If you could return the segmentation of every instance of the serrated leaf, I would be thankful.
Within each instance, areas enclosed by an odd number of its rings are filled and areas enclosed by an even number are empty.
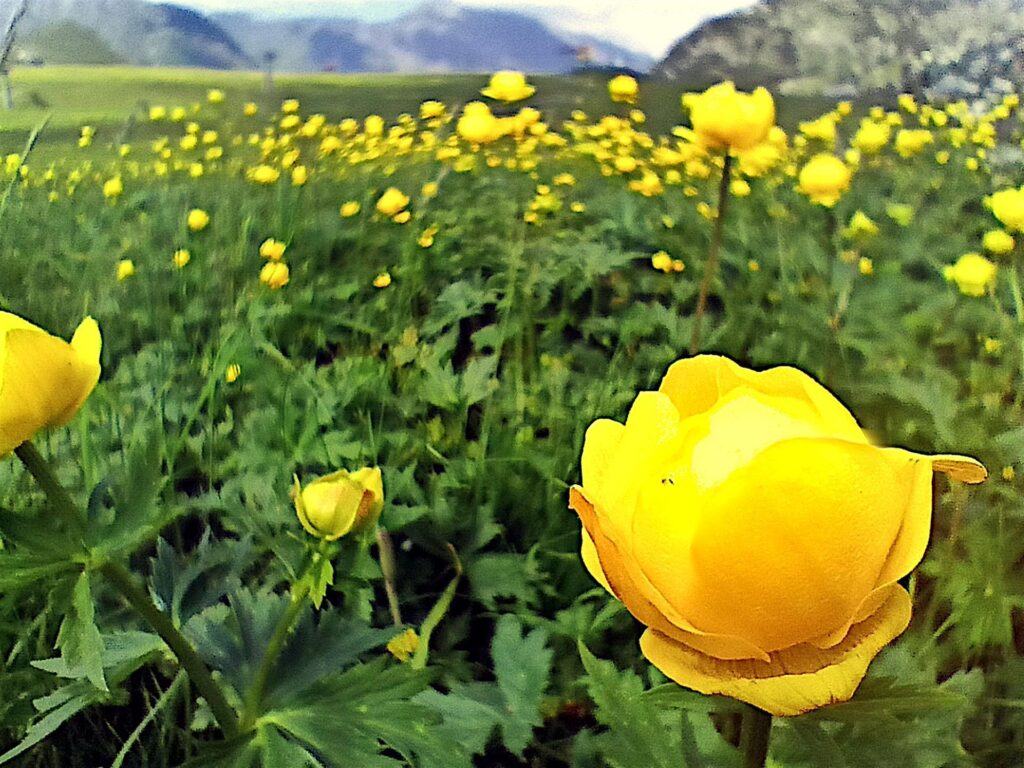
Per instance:
[[[585,685],[596,705],[596,718],[610,730],[600,737],[601,750],[607,762],[616,768],[632,768],[643,765],[652,768],[678,768],[689,764],[685,759],[678,728],[666,728],[662,721],[663,711],[650,699],[644,697],[644,687],[639,677],[630,671],[619,671],[612,662],[597,659],[581,642],[578,649],[586,672]]]
[[[532,603],[535,597],[535,591],[530,582],[530,572],[526,558],[520,555],[508,553],[498,553],[481,555],[470,560],[466,568],[466,574],[474,597],[484,605],[493,610],[497,607],[496,599],[500,597],[514,598],[525,604]]]
[[[374,662],[353,667],[341,675],[333,675],[306,689],[301,700],[293,699],[289,707],[270,710],[261,719],[262,724],[273,724],[324,757],[330,766],[341,768],[356,766],[397,768],[398,763],[383,753],[391,749],[412,764],[417,756],[434,765],[459,753],[459,746],[437,731],[436,727],[440,719],[430,708],[409,700],[425,689],[429,676],[402,666],[390,666],[384,657]]]
[[[472,358],[467,364],[462,374],[461,389],[462,398],[465,405],[472,405],[484,399],[494,392],[498,385],[495,375],[497,370],[498,360],[496,355]]]
[[[437,726],[438,730],[457,742],[471,754],[482,754],[491,735],[502,720],[502,712],[496,707],[464,695],[461,687],[455,687],[447,695],[431,689],[418,694],[413,701],[428,707],[439,714],[443,720],[442,724]],[[494,684],[478,683],[478,686],[494,686]],[[447,768],[447,762],[436,768]]]
[[[501,725],[505,745],[511,751],[520,755],[532,739],[533,729],[543,723],[540,706],[549,681],[553,652],[546,646],[547,634],[543,629],[536,629],[523,636],[521,623],[517,617],[507,614],[499,618],[491,647],[496,680],[503,697],[505,710]]]
[[[106,692],[108,688],[103,669],[103,642],[98,628],[95,622],[95,610],[90,585],[89,573],[84,570],[77,579],[73,589],[71,603],[59,630],[55,646],[60,649],[62,658],[70,670],[74,670],[87,679],[99,690]]]

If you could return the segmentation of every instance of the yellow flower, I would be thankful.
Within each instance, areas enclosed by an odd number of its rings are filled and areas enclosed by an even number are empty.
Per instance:
[[[622,174],[628,174],[634,171],[638,165],[637,161],[634,157],[627,155],[619,155],[614,160],[614,166],[617,171]]]
[[[812,202],[831,208],[849,187],[852,175],[850,170],[841,160],[830,154],[817,154],[800,170],[798,190],[809,197]]]
[[[390,286],[392,282],[392,278],[389,272],[385,271],[375,277],[372,283],[373,287],[380,289]]]
[[[984,348],[985,352],[991,355],[996,355],[1001,351],[1002,345],[1001,340],[989,337],[984,339]]]
[[[277,181],[280,176],[280,171],[275,167],[265,164],[260,164],[253,168],[249,173],[249,178],[256,183],[266,185],[272,184]]]
[[[211,104],[217,104],[222,103],[225,99],[225,93],[220,89],[209,89],[207,93],[207,101]]]
[[[267,238],[261,245],[259,249],[260,256],[271,261],[281,261],[287,246],[284,242],[279,241],[273,238]]]
[[[996,277],[998,269],[994,263],[977,253],[971,252],[961,256],[954,265],[947,266],[943,271],[944,278],[950,282],[955,282],[961,293],[974,297],[981,297],[994,287]]]
[[[120,176],[115,176],[105,182],[102,189],[104,197],[115,200],[123,193],[123,184]]]
[[[133,261],[129,259],[123,259],[118,262],[116,269],[116,278],[119,282],[127,279],[135,274],[135,267]]]
[[[187,134],[180,139],[179,144],[180,148],[187,151],[193,149],[197,146],[198,142],[196,135],[192,134]]]
[[[493,115],[489,107],[482,102],[474,101],[465,105],[463,112],[456,125],[456,131],[459,137],[473,144],[486,144],[494,141],[501,137],[503,133],[501,122]]]
[[[645,169],[640,179],[631,180],[628,185],[630,190],[637,192],[646,197],[650,197],[662,194],[664,190],[660,177],[655,173]]]
[[[210,220],[210,216],[205,210],[199,209],[191,209],[187,216],[187,225],[190,230],[194,232],[200,231],[207,227]]]
[[[358,214],[361,208],[360,202],[355,201],[347,201],[340,206],[339,213],[342,218],[349,218]]]
[[[420,119],[427,120],[438,118],[444,115],[446,108],[443,103],[435,100],[428,100],[420,104]]]
[[[315,480],[302,488],[298,478],[294,477],[293,499],[299,520],[305,530],[311,534],[329,541],[335,540],[351,532],[363,531],[376,525],[383,507],[383,495],[382,476],[379,467],[365,467],[351,473],[341,470]]]
[[[750,94],[737,92],[732,82],[725,82],[712,86],[701,94],[684,96],[684,105],[689,106],[691,122],[698,141],[708,148],[740,151],[750,149],[767,138],[775,119],[775,105],[771,95],[765,88],[758,88]]]
[[[289,282],[290,271],[286,263],[282,261],[268,261],[261,270],[259,276],[260,281],[272,290],[278,290]]]
[[[304,186],[308,178],[308,170],[306,166],[302,165],[298,165],[291,170],[291,181],[293,186]]]
[[[184,107],[179,106],[174,108],[173,108],[170,114],[170,119],[174,122],[181,122],[185,119],[187,112]]]
[[[669,254],[663,250],[662,250],[655,253],[651,259],[651,264],[654,269],[667,273],[673,271],[673,260]]]
[[[158,105],[150,106],[149,113],[149,119],[152,121],[158,121],[166,119],[167,115],[166,107]]]
[[[744,179],[734,179],[730,184],[729,190],[731,195],[738,198],[748,197],[751,193],[751,188],[749,183]]]
[[[225,381],[229,384],[234,383],[239,377],[241,373],[241,367],[237,364],[229,364],[225,371]]]
[[[408,628],[389,640],[386,646],[387,650],[399,661],[403,663],[407,662],[415,653],[419,646],[419,636],[412,628]]]
[[[888,144],[891,134],[891,127],[886,123],[878,122],[865,118],[851,141],[853,147],[864,154],[872,155],[877,153]]]
[[[376,204],[376,210],[383,215],[388,216],[394,216],[406,208],[411,199],[395,187],[390,187],[381,195]]]
[[[908,158],[913,156],[920,152],[925,146],[933,141],[933,137],[930,131],[923,129],[902,129],[896,134],[895,147],[897,152],[901,157]]]
[[[858,264],[858,269],[861,275],[868,276],[873,274],[873,261],[867,257],[860,257]]]
[[[251,116],[255,115],[258,111],[258,107],[256,103],[252,102],[248,102],[243,105],[243,114],[246,116]]]
[[[422,185],[420,192],[421,196],[427,199],[430,199],[436,196],[438,192],[438,186],[437,182],[427,182]]]
[[[298,112],[300,108],[300,102],[296,99],[287,99],[282,102],[281,109],[282,113],[287,114],[293,114]]]
[[[172,255],[172,262],[176,268],[181,269],[185,267],[189,262],[191,258],[190,252],[186,249],[178,249]]]
[[[521,72],[505,70],[496,72],[492,75],[488,86],[480,91],[483,96],[507,103],[519,101],[531,97],[536,89],[527,83],[525,75]]]
[[[95,320],[88,316],[79,324],[69,344],[16,315],[0,311],[0,456],[6,455],[42,429],[62,426],[72,418],[95,387],[100,374],[101,335]]]
[[[987,201],[990,208],[995,217],[1009,230],[1019,232],[1024,230],[1024,188],[1016,189],[1011,188],[995,192]]]
[[[879,230],[877,224],[861,210],[857,210],[852,216],[848,224],[842,231],[842,236],[847,239],[854,239],[872,237],[878,234]]]
[[[984,233],[982,240],[983,249],[996,255],[1005,255],[1011,253],[1015,246],[1015,240],[1009,233],[1001,229],[994,229]]]
[[[794,715],[850,698],[873,657],[908,626],[911,598],[898,582],[920,562],[929,537],[933,472],[943,472],[960,481],[978,483],[986,477],[984,466],[967,457],[922,455],[899,449],[874,447],[850,413],[832,394],[796,368],[780,367],[757,373],[718,356],[703,355],[674,363],[656,391],[639,393],[624,424],[602,418],[588,427],[582,452],[582,485],[570,489],[570,505],[583,521],[582,557],[587,570],[648,628],[640,641],[643,654],[672,680],[704,693],[729,695],[777,715]]]
[[[619,75],[609,80],[607,85],[610,99],[614,102],[619,103],[636,104],[639,94],[639,87],[635,78],[627,75]]]

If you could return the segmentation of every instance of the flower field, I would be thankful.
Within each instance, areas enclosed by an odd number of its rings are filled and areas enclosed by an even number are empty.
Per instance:
[[[42,106],[14,115],[0,143],[0,681],[0,766],[555,766],[592,767],[1019,766],[1024,763],[1024,170],[1018,98],[930,105],[906,93],[886,104],[830,103],[821,108],[721,85],[690,95],[664,83],[529,78],[516,73],[399,83],[345,99],[332,78],[281,79],[269,97],[257,77],[170,74],[138,100],[125,70],[121,90],[94,104],[81,96],[36,133]],[[21,83],[45,102],[61,99],[57,83],[31,71]]]

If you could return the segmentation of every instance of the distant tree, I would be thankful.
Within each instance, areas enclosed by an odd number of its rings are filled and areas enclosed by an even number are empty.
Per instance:
[[[268,93],[272,91],[274,87],[273,82],[273,65],[278,55],[272,51],[265,51],[263,55],[264,69],[264,88]]]
[[[10,76],[10,59],[15,39],[17,25],[24,16],[27,10],[28,0],[20,0],[20,1],[5,30],[2,42],[0,42],[0,77],[2,81],[4,97],[4,106],[6,110],[14,109],[13,92]]]

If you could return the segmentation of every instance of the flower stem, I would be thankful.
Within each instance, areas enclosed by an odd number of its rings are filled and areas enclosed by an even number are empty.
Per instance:
[[[199,692],[206,700],[225,737],[230,738],[238,734],[238,721],[234,711],[227,701],[221,688],[214,679],[209,669],[191,644],[178,629],[167,615],[156,606],[132,574],[120,565],[111,561],[105,561],[97,568],[107,579],[160,636],[172,651]]]
[[[729,188],[731,172],[732,157],[727,152],[725,156],[718,193],[717,213],[712,238],[710,243],[698,300],[693,319],[693,328],[689,352],[691,356],[699,352],[702,322],[706,309],[708,295],[717,270],[725,217],[729,198]]]
[[[770,735],[772,724],[772,714],[755,707],[750,707],[742,714],[740,745],[743,755],[743,768],[764,768],[767,759]]]
[[[64,520],[70,531],[78,535],[84,534],[85,522],[80,509],[57,478],[49,464],[32,442],[26,441],[13,450],[16,455],[40,485],[58,516]]]
[[[262,659],[251,684],[246,692],[240,729],[244,733],[251,729],[256,722],[269,678],[291,630],[304,606],[309,593],[308,583],[292,595],[288,606],[278,622],[266,648]]]
[[[393,544],[387,530],[379,526],[376,533],[380,566],[384,579],[386,592],[391,616],[394,626],[399,627],[403,624],[397,590],[397,567]]]

